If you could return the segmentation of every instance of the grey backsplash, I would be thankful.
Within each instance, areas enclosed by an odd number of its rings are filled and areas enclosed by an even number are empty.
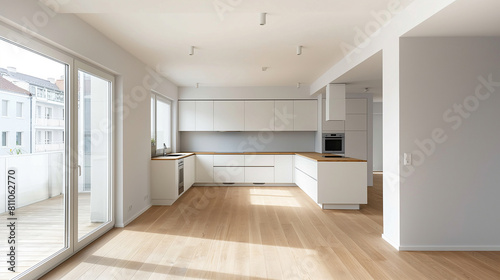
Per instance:
[[[315,132],[180,132],[180,150],[183,152],[314,152],[315,148]]]

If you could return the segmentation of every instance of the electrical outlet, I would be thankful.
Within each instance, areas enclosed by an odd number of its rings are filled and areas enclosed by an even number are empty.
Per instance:
[[[404,159],[403,159],[405,167],[406,166],[410,166],[412,163],[412,154],[410,153],[404,153]]]
[[[128,211],[131,211],[132,209],[132,205],[130,205],[128,209]]]

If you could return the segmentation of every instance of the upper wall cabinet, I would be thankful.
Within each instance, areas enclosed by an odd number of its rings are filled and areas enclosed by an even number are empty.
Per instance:
[[[179,131],[195,131],[196,129],[195,123],[196,117],[196,101],[179,101],[178,105],[179,109]]]
[[[214,102],[212,101],[196,101],[196,131],[213,131],[214,129]]]
[[[275,128],[275,116],[274,112],[275,106],[275,101],[245,101],[245,131],[273,131]]]
[[[214,124],[213,101],[179,101],[179,131],[213,131]]]
[[[294,113],[295,117],[294,122],[294,131],[316,131],[318,126],[318,109],[317,100],[294,100]]]
[[[317,131],[318,125],[318,115],[317,100],[243,100],[241,101],[179,101],[179,131]]]
[[[294,131],[294,100],[284,101],[280,101],[276,100],[274,105],[275,107],[274,113],[275,121],[275,131]]]
[[[214,101],[214,131],[245,131],[245,115],[244,111],[245,107],[245,101]]]

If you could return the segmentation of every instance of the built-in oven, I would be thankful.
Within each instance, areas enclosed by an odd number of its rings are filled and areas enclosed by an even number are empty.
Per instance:
[[[345,154],[345,134],[343,133],[324,133],[322,139],[323,137],[323,153],[341,154],[341,155]]]
[[[184,159],[179,159],[178,162],[178,177],[179,175],[178,183],[179,181],[178,188],[178,195],[181,195],[184,191]]]

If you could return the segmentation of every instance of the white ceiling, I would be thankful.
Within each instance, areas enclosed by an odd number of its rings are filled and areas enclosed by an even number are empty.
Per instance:
[[[73,0],[62,6],[58,12],[65,13],[74,13],[148,65],[159,70],[168,78],[179,86],[194,86],[197,82],[202,86],[292,86],[299,82],[309,85],[344,56],[340,47],[342,42],[352,44],[355,33],[355,27],[363,28],[368,22],[373,21],[372,11],[386,10],[390,0],[276,0],[272,1],[256,0],[252,1],[236,0],[149,0],[143,1],[103,0]],[[221,13],[216,11],[214,3],[232,4],[231,10]],[[259,25],[260,12],[268,12],[267,23],[264,27]],[[296,45],[303,45],[303,55],[296,56]],[[196,47],[194,56],[189,56],[188,52],[191,45]],[[403,7],[413,0],[401,0]],[[264,72],[260,69],[264,66],[270,68]]]

